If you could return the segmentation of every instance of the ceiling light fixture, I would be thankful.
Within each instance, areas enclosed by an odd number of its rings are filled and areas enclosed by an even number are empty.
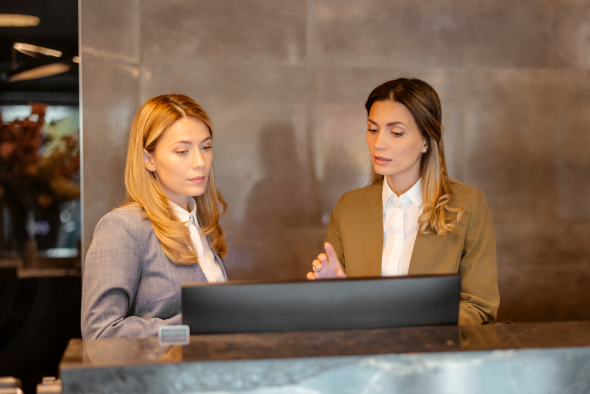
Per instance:
[[[71,64],[61,63],[54,63],[27,70],[19,73],[9,78],[9,82],[13,82],[18,81],[36,79],[46,77],[63,73],[69,71],[71,68]]]
[[[60,57],[62,56],[62,52],[34,45],[22,43],[15,43],[13,46],[14,49],[22,53],[35,57],[37,53],[42,54],[47,56]]]
[[[15,14],[0,14],[0,27],[24,27],[37,26],[40,22],[40,18],[34,16]]]
[[[78,63],[79,64],[81,59],[80,58],[79,56],[74,56],[72,59],[72,60],[74,63]]]
[[[45,62],[41,64],[32,64],[9,71],[3,71],[0,75],[0,82],[7,83],[19,81],[29,80],[47,77],[67,72],[74,69],[78,69],[79,65],[71,61],[54,61],[52,62]]]

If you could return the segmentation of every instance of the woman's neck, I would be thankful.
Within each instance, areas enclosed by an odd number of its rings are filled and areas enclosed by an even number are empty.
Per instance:
[[[388,182],[387,183],[390,188],[398,197],[402,195],[412,188],[420,178],[419,174],[412,176],[400,176],[386,175],[384,181]]]
[[[183,199],[177,198],[173,199],[169,197],[171,196],[167,196],[169,201],[175,204],[181,208],[189,212],[190,212],[189,201],[188,203],[188,198],[186,197]]]

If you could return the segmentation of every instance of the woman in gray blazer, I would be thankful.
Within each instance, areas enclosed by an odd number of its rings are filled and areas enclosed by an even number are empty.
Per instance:
[[[85,259],[81,317],[82,335],[84,339],[115,337],[144,337],[157,335],[160,326],[181,324],[181,283],[202,281],[215,282],[228,280],[222,259],[226,253],[227,248],[219,218],[227,206],[216,188],[212,165],[213,157],[212,146],[213,126],[206,112],[193,99],[180,95],[163,95],[148,100],[139,110],[131,127],[125,176],[127,195],[125,203],[102,218],[95,229],[93,240]]]

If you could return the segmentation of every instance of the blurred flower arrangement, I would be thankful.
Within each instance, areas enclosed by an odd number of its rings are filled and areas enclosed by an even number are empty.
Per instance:
[[[28,212],[33,212],[36,217],[43,210],[59,212],[59,202],[77,199],[80,195],[80,186],[77,180],[80,166],[80,155],[78,140],[71,135],[62,136],[44,131],[46,104],[31,103],[32,111],[28,118],[5,123],[0,113],[0,202],[9,209],[13,226],[19,226],[19,222],[26,226]]]

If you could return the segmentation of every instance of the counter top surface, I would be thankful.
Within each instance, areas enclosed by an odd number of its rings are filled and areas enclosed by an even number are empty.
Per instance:
[[[512,324],[493,324],[478,326],[442,326],[340,331],[209,335],[191,336],[189,346],[160,346],[157,338],[124,338],[87,341],[75,339],[70,342],[60,365],[60,370],[123,365],[140,365],[166,363],[272,359],[341,356],[352,356],[411,353],[455,352],[487,350],[590,347],[590,321],[577,322],[528,323]]]

